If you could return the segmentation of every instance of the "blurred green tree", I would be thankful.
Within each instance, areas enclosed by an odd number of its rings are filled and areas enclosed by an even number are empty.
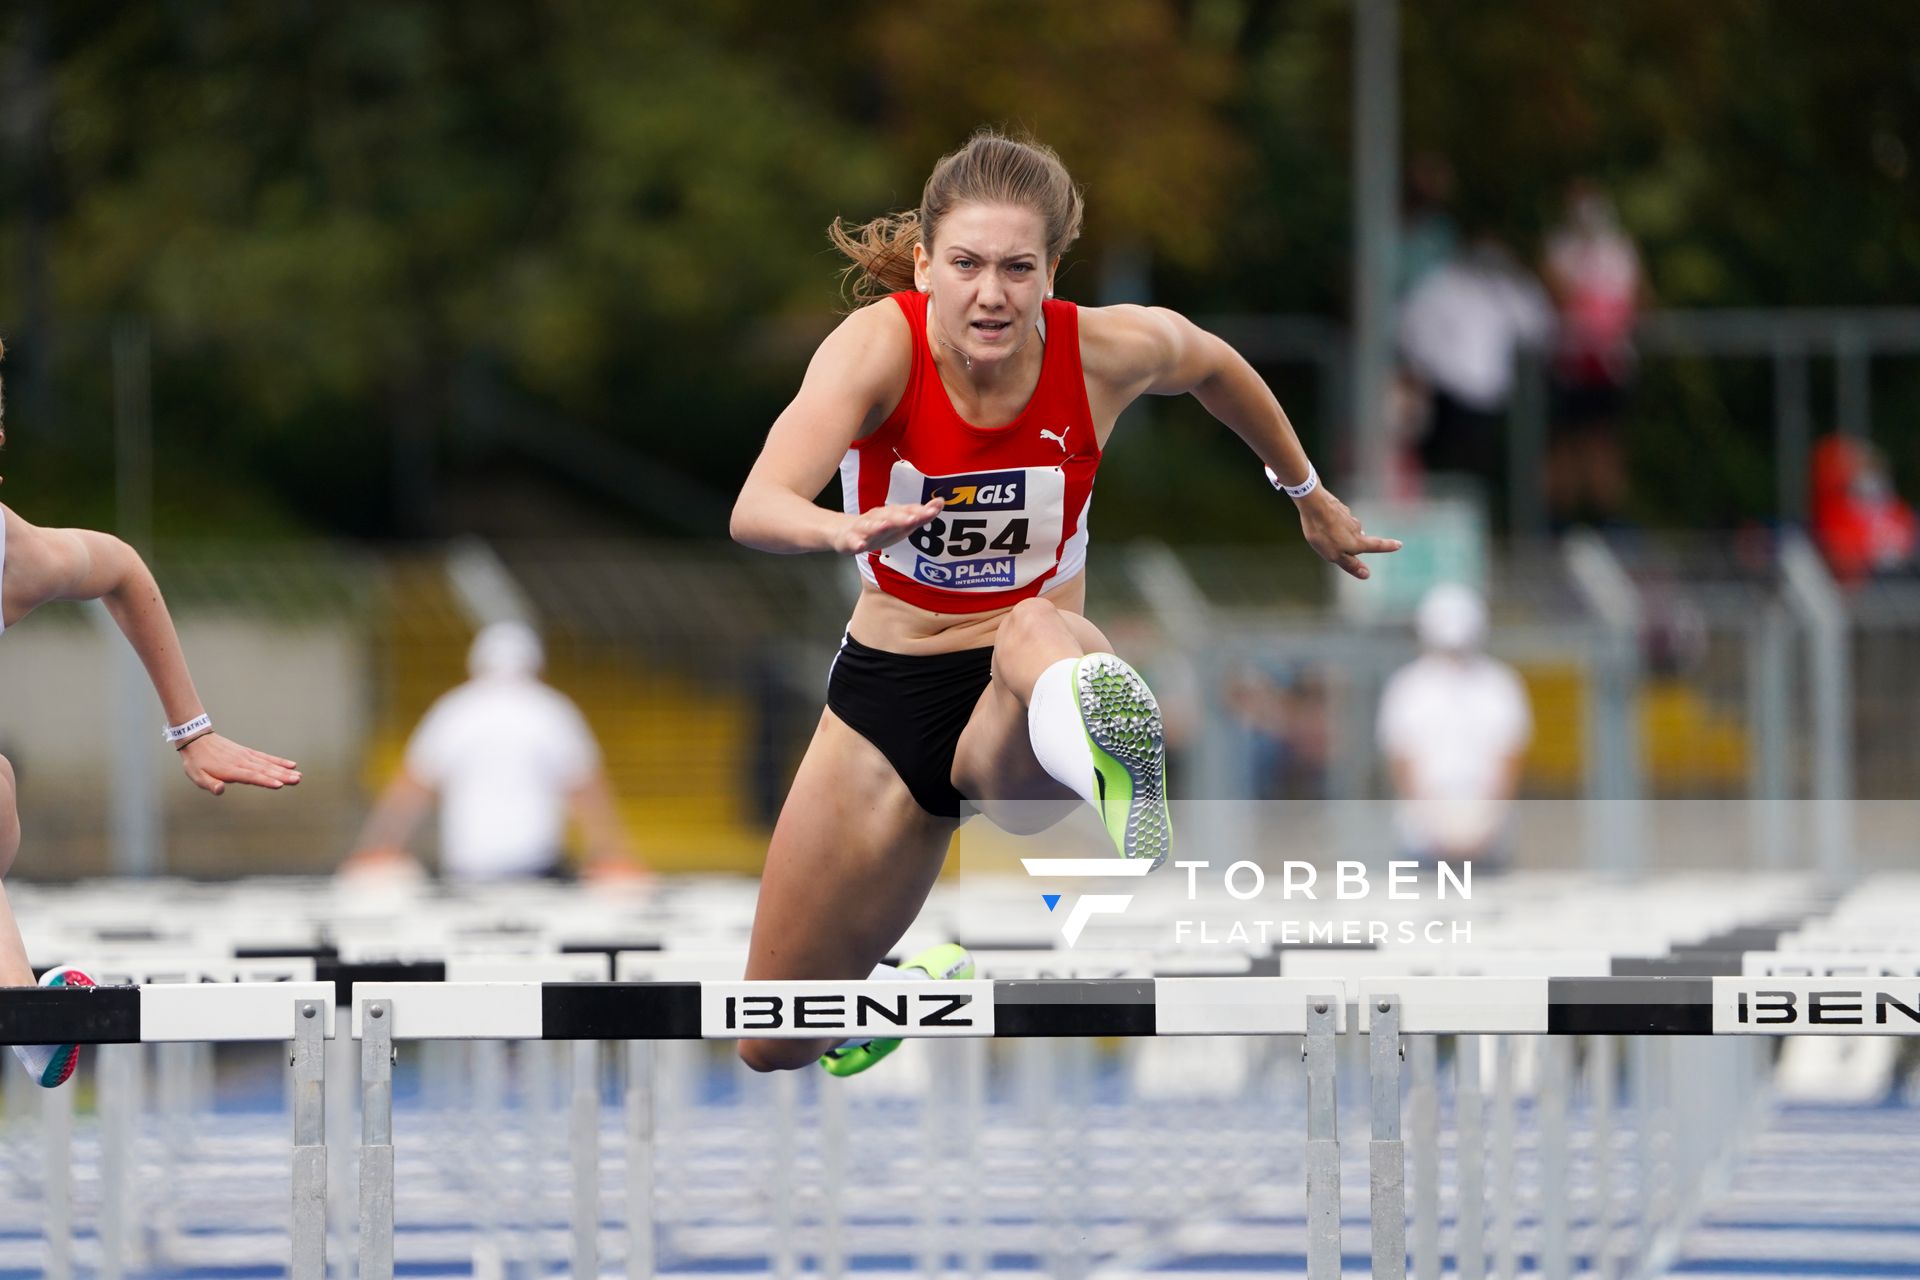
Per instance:
[[[1058,148],[1089,192],[1089,229],[1062,282],[1068,296],[1095,302],[1143,271],[1157,299],[1195,311],[1343,312],[1347,278],[1350,10],[1346,0],[1114,0],[1036,5],[970,0],[921,9],[874,3],[643,5],[597,0],[507,6],[400,0],[224,5],[19,2],[0,12],[0,83],[16,104],[0,198],[0,312],[19,378],[44,368],[16,412],[8,493],[34,493],[52,517],[98,510],[106,484],[105,328],[119,315],[151,320],[163,489],[162,526],[286,527],[388,535],[460,524],[436,478],[487,469],[605,478],[596,440],[630,448],[636,528],[709,531],[836,303],[825,223],[913,205],[931,161],[982,122],[1029,130]],[[1912,150],[1920,144],[1919,10],[1891,0],[1849,7],[1847,20],[1761,0],[1567,5],[1541,0],[1425,0],[1403,6],[1405,145],[1451,156],[1466,200],[1529,250],[1570,175],[1591,174],[1615,190],[1663,301],[1683,305],[1903,302],[1920,265]],[[1234,443],[1177,408],[1135,444],[1139,474],[1202,494],[1245,468]],[[1250,501],[1196,506],[1193,536],[1256,533],[1271,513]],[[1685,441],[1647,465],[1682,466]]]

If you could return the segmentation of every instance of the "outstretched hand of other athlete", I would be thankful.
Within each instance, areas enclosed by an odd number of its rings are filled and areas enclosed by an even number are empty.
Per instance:
[[[1370,570],[1359,558],[1362,554],[1389,553],[1402,549],[1401,540],[1367,535],[1352,511],[1323,485],[1298,503],[1304,537],[1317,554],[1356,578],[1364,580],[1370,576]]]
[[[221,795],[227,783],[243,783],[268,789],[278,789],[299,784],[301,777],[295,762],[266,754],[241,745],[216,733],[207,733],[188,742],[179,752],[184,770],[194,784],[216,796]]]
[[[935,518],[944,509],[944,499],[936,498],[922,504],[895,504],[879,506],[848,519],[835,535],[833,550],[840,554],[857,555],[879,550],[897,543]]]

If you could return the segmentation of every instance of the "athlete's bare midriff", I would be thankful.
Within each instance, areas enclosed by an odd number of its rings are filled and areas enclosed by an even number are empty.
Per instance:
[[[1014,606],[973,613],[944,613],[927,610],[889,595],[875,586],[865,585],[849,622],[849,632],[864,645],[889,652],[913,655],[945,653],[994,645],[1001,622]],[[1085,593],[1084,574],[1040,596],[1060,609],[1073,613],[1084,613]]]

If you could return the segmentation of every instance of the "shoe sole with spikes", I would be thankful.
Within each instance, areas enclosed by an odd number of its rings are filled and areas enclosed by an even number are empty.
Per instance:
[[[1164,734],[1159,706],[1147,684],[1131,666],[1112,654],[1095,654],[1082,659],[1075,670],[1076,689],[1085,730],[1095,765],[1095,785],[1101,816],[1118,852],[1125,858],[1148,858],[1157,869],[1172,851],[1172,826],[1166,796]]]

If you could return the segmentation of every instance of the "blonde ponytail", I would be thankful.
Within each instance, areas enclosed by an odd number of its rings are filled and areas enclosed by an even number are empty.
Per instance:
[[[843,289],[857,306],[873,302],[890,294],[915,288],[913,247],[920,242],[920,215],[916,210],[881,216],[851,230],[837,217],[827,230],[830,242],[851,261],[842,273]]]

